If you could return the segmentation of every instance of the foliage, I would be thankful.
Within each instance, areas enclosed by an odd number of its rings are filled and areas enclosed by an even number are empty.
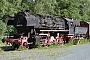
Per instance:
[[[80,44],[85,44],[90,42],[89,39],[84,39],[86,40],[82,40],[81,39]]]
[[[89,14],[90,10],[89,8],[90,6],[89,1],[90,3],[90,1],[86,0],[57,0],[59,3],[58,4],[60,8],[61,14],[59,15],[64,16],[70,18],[72,18],[80,20],[89,21],[90,18],[87,16],[90,16],[86,13],[88,12]]]
[[[33,0],[35,1],[31,0],[30,1],[28,0],[27,2],[29,6],[29,8],[31,11],[31,13],[36,14],[43,14],[52,15],[58,17],[64,16],[65,17],[77,19],[81,21],[84,20],[85,21],[89,21],[90,17],[89,18],[90,14],[90,8],[89,10],[90,4],[89,5],[90,1],[88,0]]]
[[[3,36],[6,30],[6,27],[5,22],[4,24],[2,20],[0,20],[0,36]]]
[[[13,36],[16,32],[17,34],[17,30],[12,26],[7,26],[6,35],[8,35]]]
[[[24,11],[24,10],[28,9],[28,5],[22,2],[22,0],[0,0],[0,20],[4,21],[4,24],[7,16],[9,16],[7,15],[14,16],[14,14],[15,14],[20,11]],[[11,35],[15,33],[16,31],[14,33],[14,27],[8,26],[10,27],[7,27],[6,33],[10,33],[8,34]],[[3,27],[1,26],[0,26],[1,29]],[[3,25],[3,22],[2,23]],[[9,29],[11,30],[8,30]]]
[[[40,14],[45,14],[52,15],[56,12],[54,11],[56,2],[55,0],[35,0],[37,1],[33,4],[35,4],[34,9],[34,11],[37,15],[37,13]]]
[[[26,50],[24,47],[20,46],[19,45],[18,51],[21,51]]]

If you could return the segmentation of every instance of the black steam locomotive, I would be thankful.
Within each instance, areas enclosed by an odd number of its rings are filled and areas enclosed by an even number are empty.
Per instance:
[[[11,17],[9,16],[6,21],[7,25],[13,25],[17,30],[17,35],[16,33],[12,39],[11,38],[7,38],[6,41],[7,42],[11,43],[14,48],[17,48],[21,45],[26,47],[27,49],[29,45],[29,47],[36,46],[41,42],[39,41],[43,41],[44,37],[46,38],[46,36],[50,36],[48,35],[49,33],[51,37],[52,36],[56,37],[54,36],[58,35],[56,34],[59,33],[59,36],[63,36],[64,34],[64,36],[68,34],[75,34],[75,26],[79,26],[80,22],[75,20],[70,19],[72,20],[70,20],[66,18],[60,17],[61,18],[56,18],[52,16],[42,15],[38,14],[34,15],[31,15],[27,9],[25,12],[21,12],[17,13],[14,17]],[[25,36],[25,40],[24,38]]]
[[[40,43],[41,37],[42,36],[47,35],[49,32],[52,37],[52,35],[56,36],[58,32],[60,35],[64,35],[69,33],[68,29],[69,31],[69,27],[66,20],[62,18],[56,18],[52,16],[42,15],[38,14],[34,15],[30,15],[29,11],[27,9],[25,12],[21,12],[17,13],[14,17],[11,17],[9,16],[6,21],[7,25],[13,25],[17,30],[17,34],[15,34],[13,38],[15,38],[19,36],[21,37],[22,36],[27,36],[28,38],[28,43],[27,43],[29,46],[34,45],[38,45]],[[33,42],[33,44],[30,43]]]

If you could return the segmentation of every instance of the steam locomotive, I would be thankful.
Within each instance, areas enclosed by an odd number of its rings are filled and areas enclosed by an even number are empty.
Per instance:
[[[51,37],[52,36],[56,37],[58,33],[59,37],[68,35],[69,34],[75,34],[75,26],[79,26],[80,24],[81,23],[77,20],[72,20],[72,19],[70,20],[66,18],[60,17],[56,18],[52,16],[42,15],[41,14],[31,15],[29,12],[29,10],[24,11],[26,12],[18,12],[14,17],[8,16],[8,18],[6,20],[6,24],[8,25],[12,25],[17,29],[17,33],[13,36],[15,37],[8,37],[4,40],[8,43],[11,43],[13,48],[17,48],[18,49],[20,45],[28,49],[29,48],[37,46],[39,44],[47,39],[48,41],[47,37]],[[67,38],[66,39],[64,38],[61,39],[66,40]]]

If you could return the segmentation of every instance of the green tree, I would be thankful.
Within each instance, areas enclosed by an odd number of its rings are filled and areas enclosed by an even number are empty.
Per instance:
[[[0,0],[0,20],[2,20],[5,24],[6,19],[8,15],[13,16],[18,12],[20,11],[24,11],[30,7],[25,3],[24,4],[23,0]],[[14,32],[14,27],[10,26],[6,28],[11,30],[7,31],[5,32],[10,34],[8,35],[12,35]],[[1,29],[3,27],[1,26],[0,26]],[[11,32],[13,33],[10,33]]]
[[[80,0],[80,4],[79,8],[80,12],[79,10],[80,13],[79,13],[81,16],[82,17],[81,20],[85,21],[89,21],[90,19],[89,15],[90,16],[89,14],[90,10],[90,1],[88,0]]]
[[[53,15],[55,14],[55,11],[54,10],[57,3],[56,0],[36,0],[34,4],[34,11],[33,9],[34,13],[38,14],[42,14]]]
[[[90,17],[89,18],[90,14],[89,16],[90,11],[89,6],[90,8],[90,3],[89,5],[90,1],[88,0],[55,0],[58,2],[58,6],[60,9],[60,16],[69,17],[67,18],[72,18],[80,20],[89,21]]]

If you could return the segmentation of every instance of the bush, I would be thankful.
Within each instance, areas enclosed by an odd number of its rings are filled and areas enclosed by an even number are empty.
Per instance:
[[[4,22],[1,20],[0,21],[0,37],[4,35],[5,35],[6,30],[6,26]]]

